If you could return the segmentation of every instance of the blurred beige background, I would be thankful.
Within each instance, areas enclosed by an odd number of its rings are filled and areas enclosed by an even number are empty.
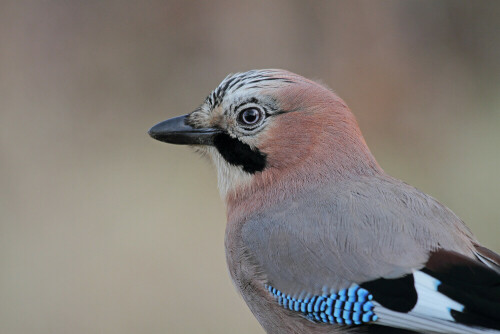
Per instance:
[[[0,333],[264,333],[231,285],[226,269],[223,242],[226,216],[216,188],[215,175],[210,164],[185,147],[170,146],[151,140],[145,132],[158,121],[194,110],[228,73],[256,68],[282,67],[325,82],[346,100],[357,117],[371,149],[387,172],[433,195],[461,216],[485,245],[500,252],[500,2],[496,1],[241,1],[0,1],[0,238]]]

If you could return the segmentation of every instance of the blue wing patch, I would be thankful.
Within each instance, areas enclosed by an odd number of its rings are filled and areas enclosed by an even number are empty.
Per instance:
[[[326,294],[303,299],[297,299],[285,294],[271,286],[267,285],[266,288],[275,298],[281,306],[290,310],[302,313],[307,318],[312,321],[333,324],[358,325],[365,323],[376,321],[378,317],[373,311],[374,305],[372,302],[373,296],[366,290],[358,286],[354,286],[348,289],[341,290],[335,294]]]

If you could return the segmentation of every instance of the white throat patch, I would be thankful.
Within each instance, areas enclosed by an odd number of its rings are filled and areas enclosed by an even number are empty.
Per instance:
[[[202,147],[198,148],[198,151],[209,157],[212,161],[215,167],[217,173],[218,185],[219,192],[222,199],[225,199],[228,193],[233,189],[240,186],[250,183],[252,178],[252,174],[243,171],[242,167],[233,165],[227,162],[217,150],[215,147],[207,146],[209,147]]]

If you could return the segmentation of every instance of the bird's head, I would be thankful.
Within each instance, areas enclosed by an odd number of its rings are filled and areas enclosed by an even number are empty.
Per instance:
[[[153,126],[149,132],[152,138],[168,143],[192,145],[212,159],[218,172],[219,188],[223,197],[240,192],[275,185],[287,184],[288,189],[316,181],[324,182],[325,178],[376,172],[379,168],[365,144],[355,119],[344,102],[328,88],[298,75],[284,70],[254,70],[227,76],[198,108],[189,114],[170,119]],[[287,183],[282,181],[286,175]]]

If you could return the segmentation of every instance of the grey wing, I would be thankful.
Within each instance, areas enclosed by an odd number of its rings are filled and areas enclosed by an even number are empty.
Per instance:
[[[471,257],[474,239],[458,217],[431,197],[399,181],[391,179],[368,179],[342,184],[337,184],[312,190],[250,217],[245,223],[242,230],[243,241],[253,259],[259,267],[268,283],[291,295],[300,296],[327,293],[347,288],[354,283],[359,284],[380,278],[397,278],[424,266],[432,250],[442,248]]]

